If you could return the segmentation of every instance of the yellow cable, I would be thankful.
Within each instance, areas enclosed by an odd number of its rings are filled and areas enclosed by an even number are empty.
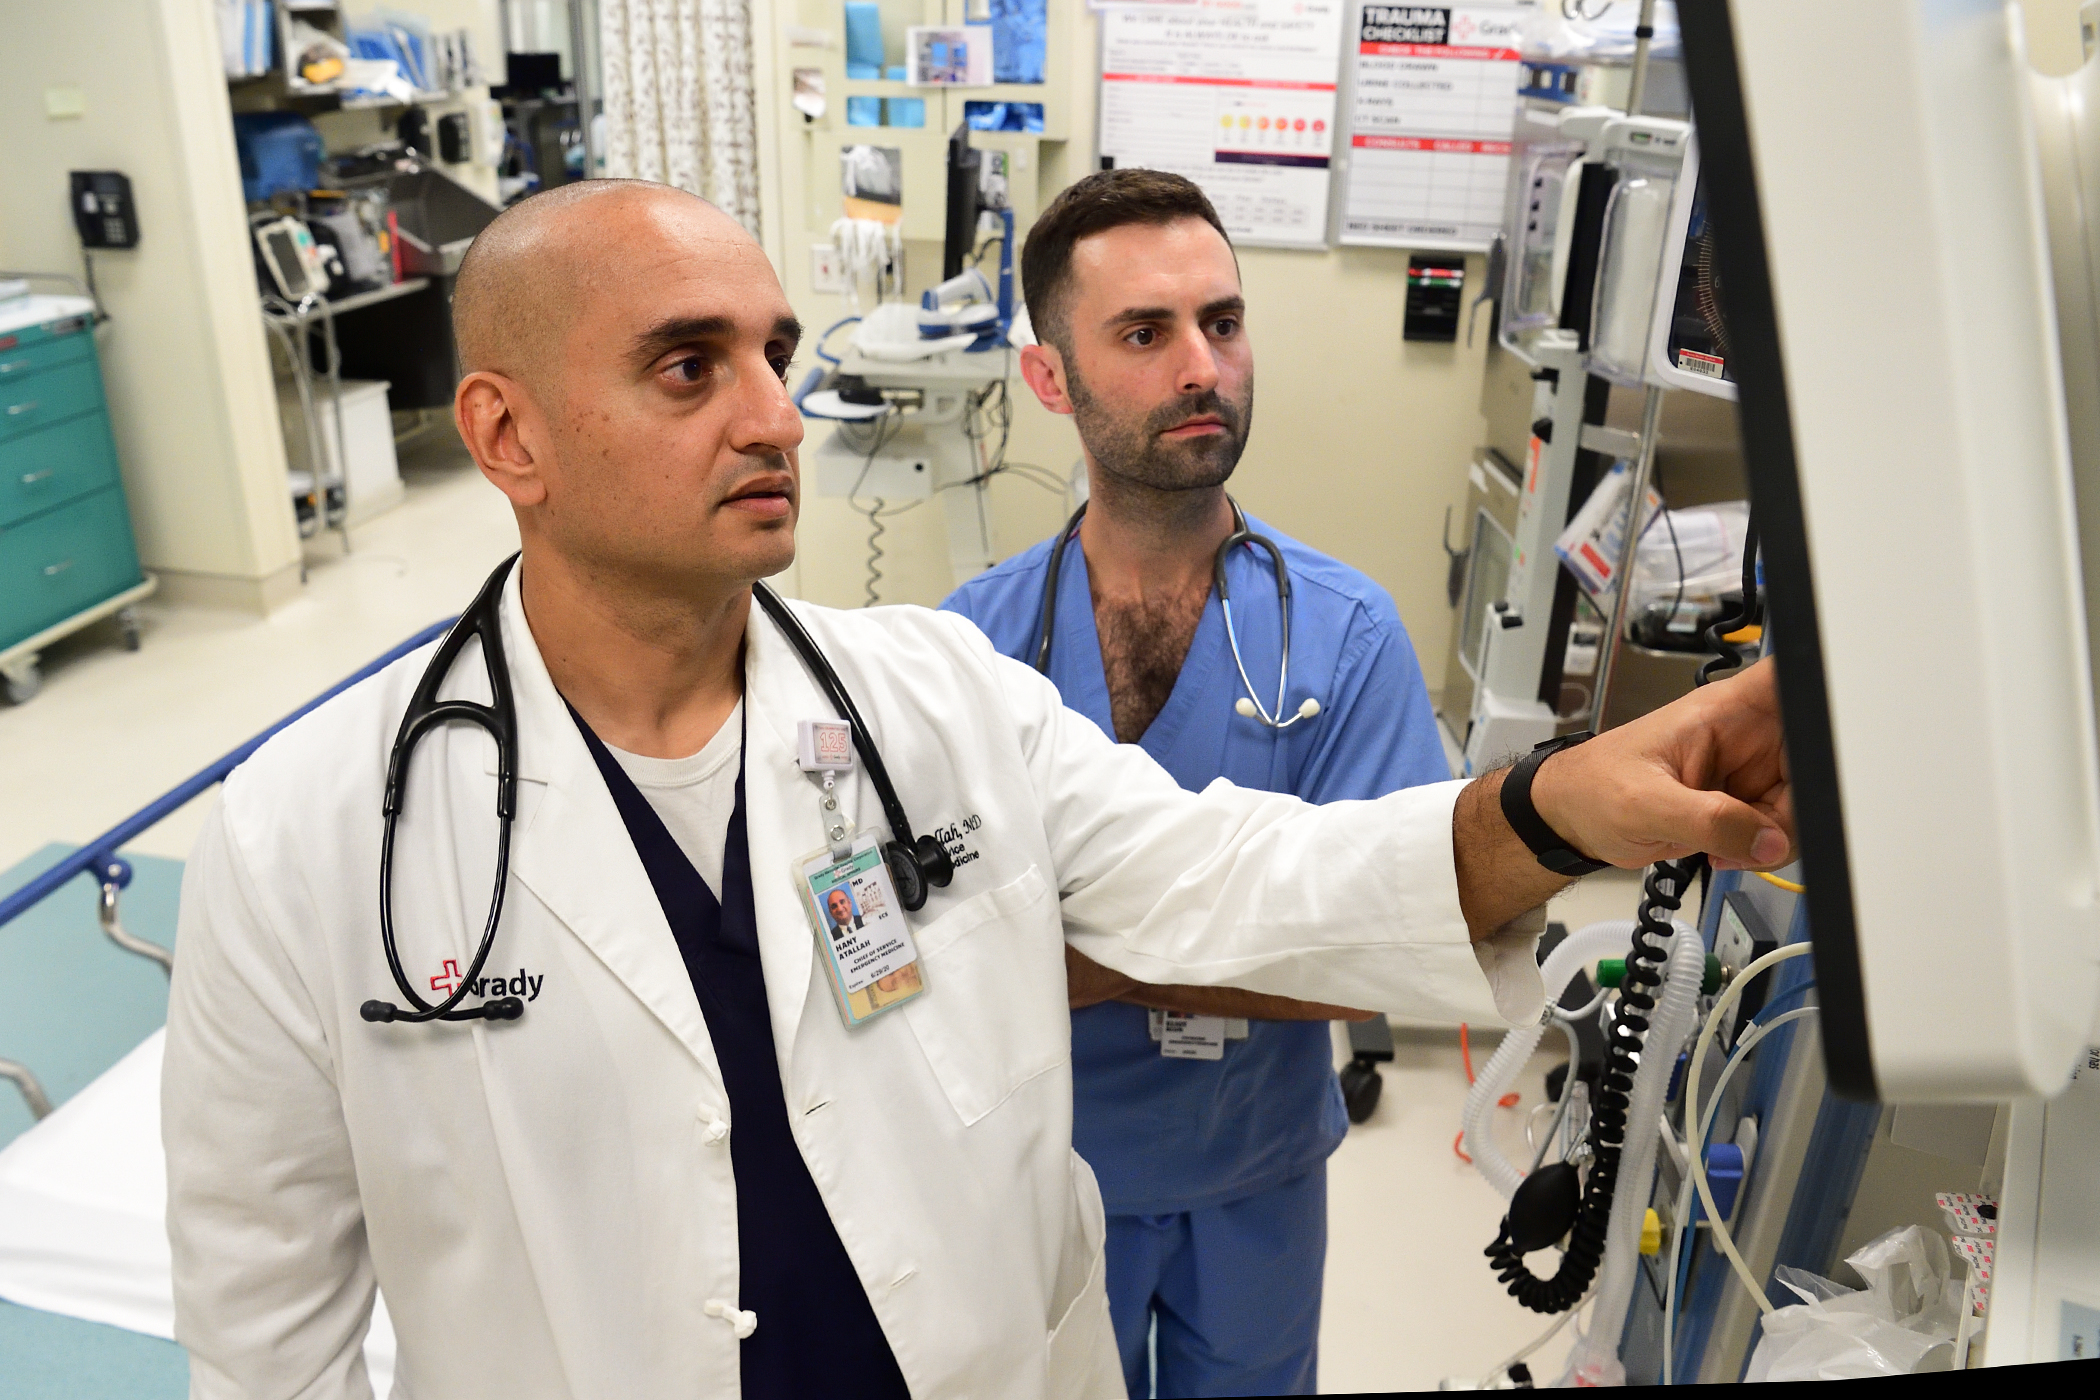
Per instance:
[[[1725,1014],[1732,1008],[1752,979],[1770,967],[1789,959],[1811,954],[1811,944],[1804,942],[1782,947],[1756,959],[1741,970],[1717,1000],[1705,1024],[1695,1041],[1685,1086],[1685,1123],[1695,1126],[1699,1123],[1697,1098],[1706,1050],[1713,1040]],[[1692,1179],[1705,1208],[1713,1240],[1721,1248],[1744,1285],[1765,1315],[1776,1310],[1741,1256],[1715,1202],[1706,1175],[1699,1141],[1688,1145],[1687,1159]]]
[[[1759,871],[1754,873],[1760,878],[1777,887],[1794,894],[1805,894],[1805,888],[1803,884],[1788,880],[1770,873]]]

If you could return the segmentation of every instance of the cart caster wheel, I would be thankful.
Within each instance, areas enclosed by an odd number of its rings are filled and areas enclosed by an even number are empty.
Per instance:
[[[41,672],[35,660],[13,666],[4,673],[4,689],[9,702],[16,705],[26,704],[40,692],[43,680]]]
[[[1339,1071],[1340,1083],[1349,1119],[1354,1124],[1362,1124],[1371,1117],[1379,1101],[1382,1090],[1382,1080],[1374,1064],[1356,1058]]]
[[[117,615],[122,634],[123,643],[127,651],[136,652],[141,649],[142,637],[139,621],[134,610],[128,607],[119,611]]]

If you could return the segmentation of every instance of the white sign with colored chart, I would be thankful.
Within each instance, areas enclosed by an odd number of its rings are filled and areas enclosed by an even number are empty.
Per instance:
[[[1101,19],[1102,68],[1098,148],[1104,164],[1162,169],[1189,176],[1205,189],[1234,240],[1251,244],[1311,248],[1326,246],[1342,18],[1348,0],[1213,0],[1206,2],[1105,9]]]
[[[1521,33],[1527,10],[1514,4],[1431,6],[1378,4],[1363,0],[1356,13],[1347,169],[1340,233],[1342,243],[1444,250],[1486,250],[1502,222],[1516,107]]]

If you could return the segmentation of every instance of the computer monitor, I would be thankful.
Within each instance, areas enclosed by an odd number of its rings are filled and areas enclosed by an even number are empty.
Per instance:
[[[946,211],[942,281],[959,276],[974,251],[976,231],[984,203],[982,193],[982,153],[968,145],[969,126],[965,123],[958,126],[949,138],[946,154]]]
[[[2094,1021],[2100,917],[2100,796],[2072,467],[2027,66],[2005,6],[1889,0],[1705,0],[1679,8],[1740,404],[1743,444],[1764,563],[1829,1080],[1846,1097],[1895,1101],[1991,1101],[2061,1088]]]

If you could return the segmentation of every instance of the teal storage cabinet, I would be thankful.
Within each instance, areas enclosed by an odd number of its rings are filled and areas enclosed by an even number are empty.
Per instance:
[[[0,301],[0,677],[12,702],[25,702],[40,688],[39,649],[113,612],[119,615],[127,645],[136,649],[139,632],[130,605],[152,592],[156,582],[140,568],[111,432],[94,338],[93,303],[79,297],[22,296]]]

